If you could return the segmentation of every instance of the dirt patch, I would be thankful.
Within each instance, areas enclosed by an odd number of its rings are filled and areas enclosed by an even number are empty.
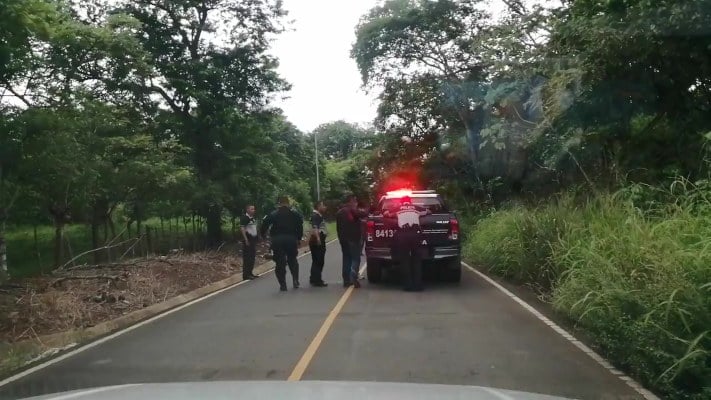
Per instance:
[[[218,252],[208,252],[189,254],[176,254],[115,264],[83,267],[56,273],[52,275],[14,281],[0,289],[0,347],[10,346],[15,343],[33,340],[40,342],[42,336],[70,330],[87,328],[163,301],[180,294],[194,290],[241,272],[241,256],[235,250]],[[265,261],[266,247],[262,244],[258,249],[257,265]]]

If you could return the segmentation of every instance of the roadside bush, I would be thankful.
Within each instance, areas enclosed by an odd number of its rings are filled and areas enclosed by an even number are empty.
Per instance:
[[[561,272],[551,261],[552,244],[555,243],[565,225],[573,217],[565,218],[556,214],[556,206],[543,207],[534,212],[522,206],[517,206],[493,212],[490,216],[481,220],[472,228],[464,246],[465,257],[485,265],[493,272],[516,282],[530,285],[541,294],[549,291]]]
[[[518,207],[494,212],[474,227],[465,245],[465,255],[495,273],[522,283],[533,284],[548,293],[555,309],[569,318],[592,339],[602,352],[614,363],[642,381],[646,386],[672,399],[711,399],[711,235],[711,190],[706,182],[691,183],[679,180],[661,194],[647,195],[640,201],[640,191],[627,189],[614,194],[604,194],[578,205],[567,197],[553,204],[532,208]],[[644,193],[655,192],[647,188]]]

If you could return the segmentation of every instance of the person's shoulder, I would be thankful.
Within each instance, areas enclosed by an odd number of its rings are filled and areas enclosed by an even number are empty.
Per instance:
[[[250,221],[249,217],[245,214],[244,214],[240,216],[240,223],[243,225],[245,225],[249,223]]]

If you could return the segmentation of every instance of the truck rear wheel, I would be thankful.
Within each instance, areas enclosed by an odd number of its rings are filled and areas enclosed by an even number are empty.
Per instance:
[[[366,260],[367,266],[367,278],[369,283],[379,283],[382,279],[382,266],[381,261],[369,258]]]
[[[462,266],[461,265],[461,259],[458,257],[443,265],[442,273],[442,277],[444,281],[458,283],[461,281]]]

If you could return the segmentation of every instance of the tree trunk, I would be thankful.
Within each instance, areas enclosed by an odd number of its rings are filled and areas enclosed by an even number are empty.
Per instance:
[[[232,214],[231,221],[231,232],[232,240],[237,240],[236,225],[236,217],[233,215]]]
[[[54,268],[57,268],[61,266],[64,258],[64,221],[55,219],[55,229],[54,252]]]
[[[0,283],[3,283],[9,279],[9,275],[8,271],[6,251],[6,245],[4,229],[0,228]]]
[[[107,218],[108,220],[109,227],[110,229],[112,241],[115,237],[116,239],[116,234],[115,225],[111,216],[110,216]]]
[[[96,249],[100,247],[99,234],[100,236],[100,223],[101,222],[92,217],[91,226],[91,231],[92,249]],[[94,264],[100,264],[102,260],[102,252],[100,251],[93,252]]]
[[[480,106],[473,110],[465,110],[460,113],[460,117],[465,127],[466,131],[467,142],[469,146],[469,151],[472,162],[477,163],[479,160],[479,148],[481,141],[481,131],[483,127],[483,110]]]
[[[193,213],[192,216],[192,237],[191,239],[192,251],[196,251],[196,245],[197,247],[196,238],[197,235],[195,218],[195,213]]]
[[[147,256],[154,253],[153,248],[153,241],[151,235],[151,227],[147,226],[146,226],[145,230],[146,242],[146,256]],[[155,231],[157,232],[157,227]]]
[[[38,269],[43,275],[44,271],[44,267],[42,263],[41,255],[39,247],[37,229],[37,225],[33,223],[33,237],[34,245],[38,263]]]
[[[141,236],[142,228],[141,220],[139,217],[136,222],[136,240],[138,240],[138,242],[136,246],[138,248],[139,256],[143,256],[144,254],[144,242]]]
[[[208,210],[206,217],[206,225],[207,229],[206,240],[206,245],[208,248],[212,248],[216,247],[220,244],[222,240],[221,213],[221,209],[219,206],[213,205]]]

